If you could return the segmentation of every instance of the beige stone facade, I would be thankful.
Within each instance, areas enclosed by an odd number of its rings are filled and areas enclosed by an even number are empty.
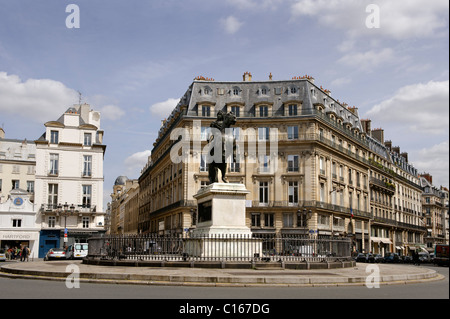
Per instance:
[[[240,162],[228,165],[227,177],[231,183],[243,183],[249,191],[246,207],[246,223],[253,233],[281,236],[293,234],[308,234],[312,236],[349,236],[353,238],[353,250],[370,252],[375,248],[381,253],[404,249],[405,237],[415,244],[423,239],[424,230],[421,226],[420,189],[416,172],[412,167],[399,169],[393,153],[384,143],[377,140],[362,124],[356,108],[351,108],[331,97],[329,91],[315,85],[313,78],[306,76],[284,81],[252,81],[248,75],[242,82],[218,82],[201,78],[195,80],[161,128],[150,158],[139,179],[139,233],[182,234],[196,226],[196,202],[193,197],[208,181],[208,172],[205,154],[207,148],[209,128],[219,111],[234,113],[237,117],[234,134],[238,137]],[[174,157],[184,155],[183,161],[176,163]],[[188,138],[190,142],[183,144],[178,139],[181,134],[181,140]]]

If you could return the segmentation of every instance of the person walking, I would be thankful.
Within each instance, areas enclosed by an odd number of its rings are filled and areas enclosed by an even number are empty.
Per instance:
[[[414,265],[419,265],[417,266],[421,265],[419,263],[419,255],[415,250],[413,254],[413,259]]]
[[[21,259],[20,259],[23,263],[26,260],[28,260],[28,248],[25,244],[25,247],[24,245],[21,251]]]

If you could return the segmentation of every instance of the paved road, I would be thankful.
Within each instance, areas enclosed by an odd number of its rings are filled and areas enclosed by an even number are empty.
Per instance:
[[[421,283],[386,285],[382,285],[378,288],[369,289],[364,286],[332,287],[217,287],[194,287],[160,286],[118,285],[81,283],[79,288],[67,289],[65,282],[57,281],[35,280],[0,278],[0,299],[24,299],[28,298],[53,299],[76,299],[81,298],[86,299],[179,299],[183,300],[204,299],[323,299],[392,299],[449,299],[449,267],[420,266],[434,269],[445,276],[444,280]]]

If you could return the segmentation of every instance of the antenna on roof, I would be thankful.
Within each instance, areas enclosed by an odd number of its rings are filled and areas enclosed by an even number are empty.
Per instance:
[[[82,93],[78,91],[77,90],[79,97],[79,105],[81,106],[82,97]]]

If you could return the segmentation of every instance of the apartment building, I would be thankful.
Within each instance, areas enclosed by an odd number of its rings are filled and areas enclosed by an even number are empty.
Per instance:
[[[41,226],[40,247],[39,256],[42,257],[51,247],[62,247],[75,242],[85,242],[88,238],[105,232],[104,225],[105,213],[103,209],[103,163],[106,146],[102,144],[103,138],[103,132],[100,128],[100,113],[91,109],[89,104],[71,106],[58,120],[45,122],[45,132],[36,142],[36,171],[35,180],[36,194],[35,201],[38,211],[38,222]]]
[[[153,145],[152,154],[139,179],[140,191],[139,233],[182,234],[196,226],[196,203],[193,197],[201,187],[208,184],[208,165],[206,156],[211,123],[216,120],[219,112],[233,112],[238,120],[231,133],[237,138],[240,161],[229,163],[227,177],[230,182],[243,183],[250,192],[247,198],[246,220],[253,233],[270,236],[287,236],[291,234],[308,234],[312,236],[350,236],[353,240],[353,250],[379,253],[396,252],[406,253],[422,243],[424,231],[421,218],[421,190],[416,170],[405,159],[406,155],[395,151],[375,130],[367,129],[367,122],[360,120],[358,110],[332,97],[330,91],[316,85],[314,78],[309,76],[295,77],[290,80],[274,81],[271,76],[265,81],[252,81],[251,73],[245,72],[242,81],[225,82],[199,77],[194,80],[168,119],[165,120]],[[174,153],[182,155],[183,161],[174,161]],[[188,144],[186,137],[174,132],[188,132]],[[187,150],[180,146],[183,141],[190,146]]]

